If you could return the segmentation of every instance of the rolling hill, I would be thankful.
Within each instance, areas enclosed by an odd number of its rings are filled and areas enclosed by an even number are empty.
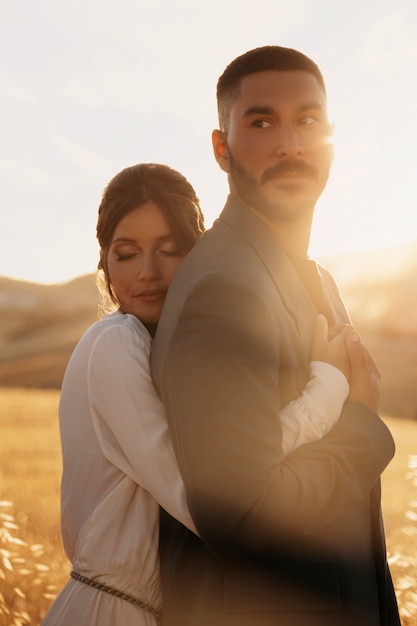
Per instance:
[[[99,298],[93,275],[86,275],[67,283],[55,285],[43,285],[0,277],[0,386],[15,386],[49,388],[59,388],[68,359],[76,343],[86,328],[98,318],[98,308]]]
[[[321,259],[321,263],[334,274],[353,321],[377,361],[382,373],[382,410],[387,414],[417,418],[417,242],[406,247],[369,253]],[[77,341],[85,329],[98,318],[99,297],[94,275],[85,275],[66,283],[54,285],[43,285],[0,277],[0,386],[59,388],[67,361]]]

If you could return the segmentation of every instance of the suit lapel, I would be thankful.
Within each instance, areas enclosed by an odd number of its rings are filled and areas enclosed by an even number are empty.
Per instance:
[[[304,329],[301,325],[305,319],[314,320],[318,312],[304,284],[289,257],[283,250],[269,228],[255,215],[235,197],[230,196],[219,219],[223,221],[240,234],[257,254],[273,281],[284,305],[302,334]],[[342,301],[337,287],[329,272],[323,267],[317,264],[317,269],[321,282],[321,287],[326,307],[329,325],[340,323],[350,323],[350,319]],[[311,332],[311,324],[308,325]]]
[[[219,219],[225,222],[239,234],[256,253],[272,280],[278,293],[283,306],[287,311],[299,333],[303,345],[309,347],[311,342],[312,332],[317,314],[317,310],[300,277],[291,261],[267,226],[243,204],[230,195],[227,203]]]
[[[305,346],[310,346],[313,327],[317,314],[316,309],[302,281],[290,260],[266,224],[235,198],[230,195],[219,219],[239,233],[240,235],[255,252],[273,281],[283,306],[287,311],[297,329],[302,341]]]

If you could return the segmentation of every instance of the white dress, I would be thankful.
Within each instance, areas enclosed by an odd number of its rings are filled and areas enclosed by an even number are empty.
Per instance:
[[[162,606],[158,554],[159,504],[190,529],[196,532],[188,510],[183,486],[169,437],[163,408],[152,384],[149,365],[151,337],[138,319],[131,315],[113,313],[95,324],[83,335],[70,360],[63,381],[59,411],[63,459],[63,473],[61,491],[62,544],[75,572],[147,603],[159,611]],[[337,369],[322,363],[313,363],[312,378],[301,398],[282,409],[283,428],[288,449],[322,436],[337,420],[348,391],[347,381]],[[42,622],[42,626],[156,626],[155,616],[138,606],[71,578],[53,603]],[[326,386],[327,392],[323,394],[323,374],[333,377],[333,383]]]

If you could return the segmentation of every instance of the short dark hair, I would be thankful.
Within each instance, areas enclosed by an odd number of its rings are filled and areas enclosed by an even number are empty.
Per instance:
[[[288,71],[301,70],[313,74],[326,94],[325,83],[321,72],[317,64],[304,54],[294,49],[277,46],[264,46],[249,51],[234,59],[226,68],[217,83],[217,101],[220,130],[227,130],[231,106],[239,94],[241,79],[252,74],[264,71]]]
[[[183,253],[187,253],[204,231],[204,218],[200,207],[199,200],[193,187],[182,174],[166,165],[151,163],[142,163],[125,168],[113,177],[103,191],[101,203],[98,210],[98,218],[96,232],[100,248],[99,270],[98,283],[103,282],[100,270],[104,273],[105,290],[113,304],[118,304],[111,286],[107,263],[107,253],[116,227],[122,218],[133,210],[143,205],[148,201],[153,201],[163,213],[171,229],[173,235],[179,247]]]

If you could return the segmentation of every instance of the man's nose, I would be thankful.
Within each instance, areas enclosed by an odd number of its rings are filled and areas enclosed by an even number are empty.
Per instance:
[[[276,151],[279,156],[290,158],[298,158],[303,152],[303,148],[299,132],[292,122],[281,125],[277,130],[277,144]]]

